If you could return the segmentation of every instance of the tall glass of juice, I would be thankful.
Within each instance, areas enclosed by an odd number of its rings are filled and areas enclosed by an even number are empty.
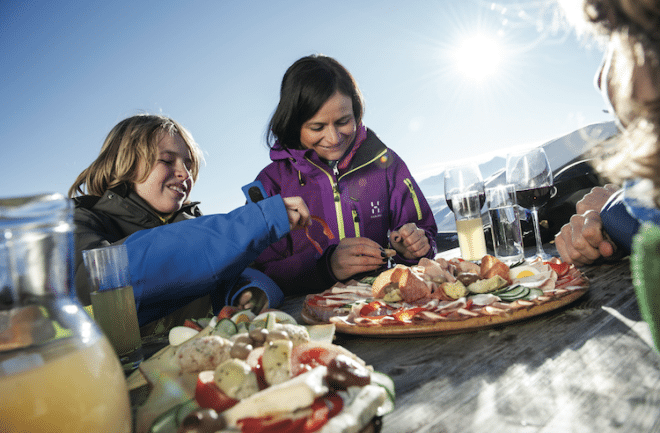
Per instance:
[[[129,372],[135,369],[143,359],[141,340],[134,296],[130,280],[127,249],[125,245],[119,244],[83,251],[83,257],[85,265],[89,273],[92,290],[90,294],[94,318],[110,341],[119,357],[125,371]]]
[[[459,244],[461,255],[464,260],[475,261],[481,260],[487,252],[483,225],[481,215],[481,210],[485,201],[484,183],[479,168],[474,164],[452,167],[445,170],[445,198],[449,207],[453,212],[455,217]]]

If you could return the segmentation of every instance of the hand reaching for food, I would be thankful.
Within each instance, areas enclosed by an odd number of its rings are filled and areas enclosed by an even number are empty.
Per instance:
[[[290,225],[290,230],[304,228],[311,225],[312,221],[310,216],[310,212],[304,200],[300,197],[283,197],[283,201],[286,209]]]
[[[367,238],[360,237],[358,238],[345,238],[340,241],[330,259],[331,268],[334,275],[340,281],[345,280],[357,274],[377,270],[384,264],[388,255],[380,245],[372,240]]]
[[[239,297],[236,306],[241,310],[251,310],[253,313],[258,314],[269,308],[269,302],[265,292],[260,289],[255,287],[251,287],[242,292]]]
[[[417,227],[415,223],[407,223],[395,231],[390,234],[390,242],[393,248],[403,257],[410,260],[422,257],[428,253],[430,246],[428,239],[424,230]]]

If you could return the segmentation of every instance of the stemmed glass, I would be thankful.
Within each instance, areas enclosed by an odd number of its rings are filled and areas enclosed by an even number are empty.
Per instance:
[[[461,255],[463,259],[473,261],[480,260],[486,253],[485,237],[481,217],[481,209],[485,201],[484,183],[477,164],[467,164],[469,165],[451,167],[446,169],[444,178],[445,198],[449,208],[454,212]]]
[[[553,184],[553,174],[546,153],[541,146],[528,151],[507,155],[506,176],[507,183],[515,184],[517,200],[519,205],[530,210],[533,217],[533,223],[536,245],[536,257],[546,260],[551,259],[550,255],[543,250],[538,217],[538,209],[549,200]]]

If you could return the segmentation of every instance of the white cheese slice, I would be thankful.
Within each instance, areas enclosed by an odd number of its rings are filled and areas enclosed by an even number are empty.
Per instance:
[[[218,387],[229,397],[239,400],[246,398],[258,392],[259,388],[256,375],[248,364],[244,361],[232,358],[227,360],[218,366],[214,373],[214,380]]]
[[[312,370],[295,377],[286,382],[269,387],[245,399],[223,412],[222,415],[228,426],[235,426],[237,420],[248,417],[261,417],[276,414],[287,414],[302,408],[310,407],[316,398],[324,395],[329,391],[323,380],[327,372],[326,366],[318,366]]]
[[[346,392],[339,392],[344,402],[344,407],[337,415],[328,421],[318,433],[356,433],[362,430],[376,415],[380,406],[385,402],[387,397],[386,391],[383,387],[376,385],[369,385],[362,387],[349,387]]]
[[[262,357],[262,363],[264,371],[264,376],[267,383],[272,386],[287,381],[291,378],[291,353],[293,345],[290,340],[275,340],[264,346],[264,351]]]

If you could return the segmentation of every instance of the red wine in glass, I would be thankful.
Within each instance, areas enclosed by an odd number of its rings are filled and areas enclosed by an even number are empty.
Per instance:
[[[478,194],[479,202],[478,209],[482,209],[485,202],[485,193],[480,193]],[[448,198],[448,200],[446,197],[446,201],[449,208],[453,213],[454,211],[454,206],[453,202],[457,200],[457,199]]]
[[[542,147],[538,147],[519,153],[514,153],[507,155],[506,176],[507,183],[515,185],[518,204],[530,210],[532,214],[536,246],[536,257],[546,261],[552,257],[543,250],[539,224],[538,209],[549,200],[553,187],[553,175],[549,161]]]
[[[521,206],[528,209],[535,208],[539,208],[546,204],[549,199],[551,194],[552,186],[543,186],[541,187],[517,190],[516,193],[517,203]]]

